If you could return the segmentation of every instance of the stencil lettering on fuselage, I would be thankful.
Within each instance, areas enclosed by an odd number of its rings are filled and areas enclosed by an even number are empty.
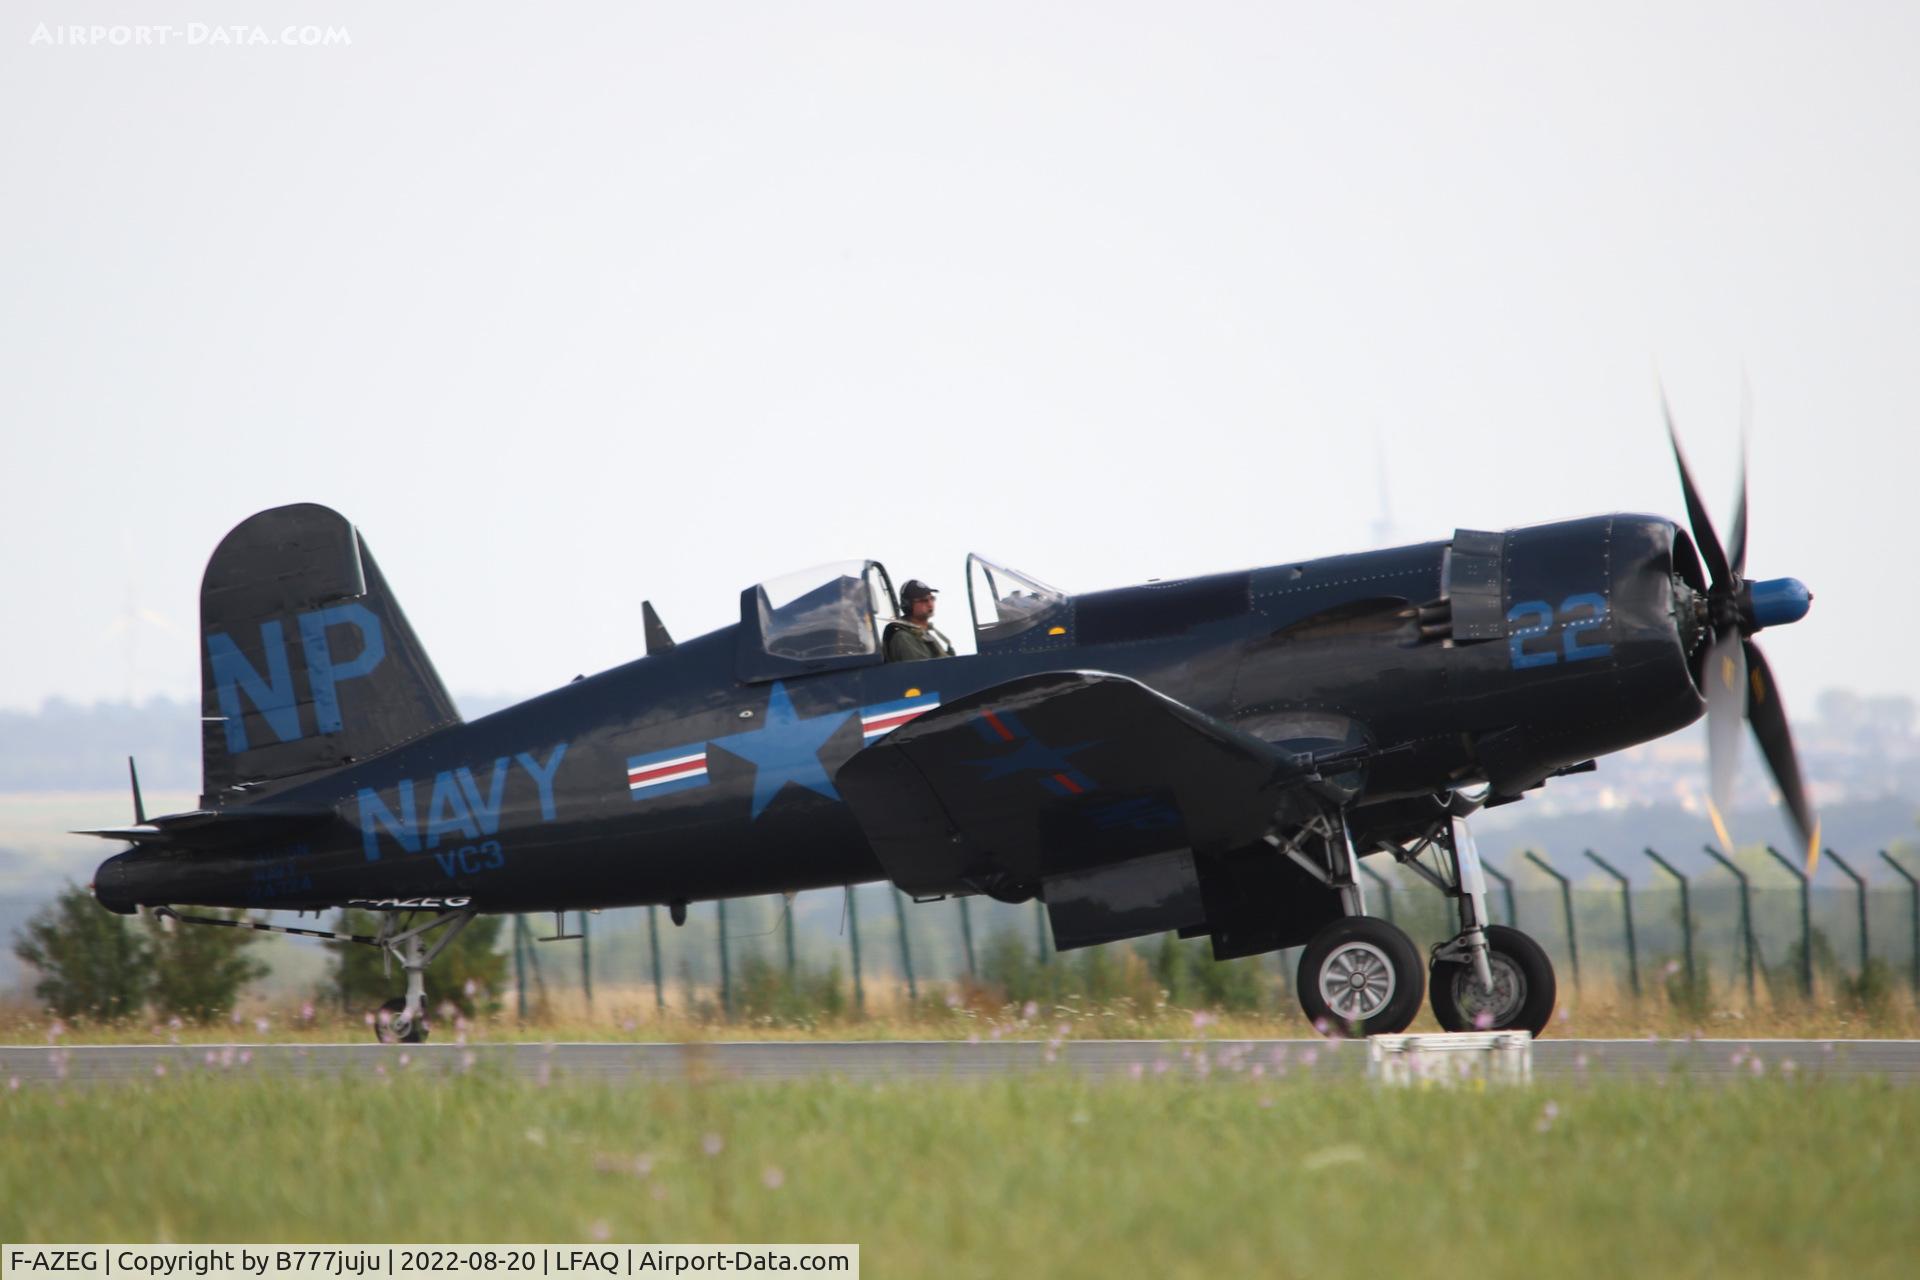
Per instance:
[[[502,811],[519,776],[532,781],[542,823],[558,819],[553,782],[568,743],[556,744],[543,760],[530,751],[497,758],[478,773],[466,766],[437,772],[431,780],[404,779],[391,789],[360,788],[357,798],[366,861],[379,861],[386,840],[406,854],[437,853],[444,842],[451,847],[441,867],[450,875],[496,869],[506,863],[501,843],[493,839],[500,831]]]
[[[251,867],[246,894],[249,904],[270,906],[278,899],[302,896],[311,893],[314,884],[306,866],[311,847],[303,843],[272,850],[260,857]]]

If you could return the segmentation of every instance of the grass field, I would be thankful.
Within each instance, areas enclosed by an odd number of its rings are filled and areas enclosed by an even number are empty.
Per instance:
[[[522,1021],[507,1012],[465,1020],[437,1017],[432,1037],[436,1041],[630,1041],[779,1040],[1239,1038],[1309,1037],[1314,1031],[1290,1003],[1277,1012],[1230,1012],[1118,1001],[1002,1004],[979,993],[925,996],[917,1005],[876,992],[873,1014],[819,1019],[742,1017],[731,1021],[677,1010],[655,1011],[650,990],[612,988],[590,1008],[578,1000],[556,1002],[546,1015]],[[1654,998],[1636,1001],[1604,987],[1581,998],[1564,997],[1548,1038],[1809,1038],[1920,1039],[1920,1012],[1903,991],[1870,1008],[1836,999],[1725,1007],[1689,1014]],[[125,1043],[339,1042],[371,1038],[364,1017],[344,1017],[333,1007],[250,1000],[237,1016],[202,1025],[176,1025],[150,1016],[109,1024],[57,1020],[23,1002],[0,1003],[0,1044]],[[1424,1009],[1411,1030],[1438,1031],[1430,1011]]]
[[[31,1241],[857,1241],[870,1276],[1330,1276],[1378,1274],[1868,1276],[1909,1276],[1919,1241],[1920,1166],[1910,1136],[1920,1131],[1920,1092],[1876,1084],[1770,1079],[1706,1088],[1681,1080],[1470,1092],[1404,1091],[1284,1079],[1146,1080],[1097,1084],[1047,1075],[976,1084],[536,1085],[483,1074],[433,1080],[398,1074],[332,1081],[194,1074],[125,1087],[21,1089],[0,1097],[0,1240]]]

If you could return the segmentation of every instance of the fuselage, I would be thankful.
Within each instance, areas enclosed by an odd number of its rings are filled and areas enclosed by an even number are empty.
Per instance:
[[[1370,748],[1355,811],[1486,781],[1500,797],[1516,797],[1561,769],[1681,728],[1702,714],[1694,598],[1703,585],[1688,537],[1666,519],[1618,514],[1069,597],[1014,635],[982,638],[979,653],[923,662],[837,661],[809,671],[804,663],[763,661],[749,608],[739,622],[472,722],[447,726],[375,757],[276,788],[267,801],[211,794],[210,809],[262,805],[327,816],[273,828],[271,840],[131,850],[101,867],[95,890],[108,906],[179,904],[291,909],[457,899],[482,911],[562,910],[698,900],[851,884],[884,878],[857,820],[832,786],[838,768],[902,716],[1035,672],[1075,669],[1124,674],[1205,714],[1302,753]]]

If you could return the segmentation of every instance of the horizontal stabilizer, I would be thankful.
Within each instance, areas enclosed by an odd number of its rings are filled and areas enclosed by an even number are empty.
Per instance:
[[[276,806],[265,804],[243,808],[194,810],[160,817],[126,827],[82,830],[72,833],[141,844],[193,848],[213,848],[241,844],[268,843],[292,838],[304,830],[334,818],[334,810],[326,808]]]

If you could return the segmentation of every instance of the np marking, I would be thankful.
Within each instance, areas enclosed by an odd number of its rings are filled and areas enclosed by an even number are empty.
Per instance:
[[[267,672],[259,671],[227,632],[208,632],[206,639],[211,676],[225,725],[227,750],[237,755],[252,747],[245,723],[244,694],[281,744],[305,737],[282,621],[274,619],[261,623],[258,634]],[[351,602],[299,614],[296,620],[314,715],[316,734],[339,733],[343,727],[337,690],[342,681],[371,674],[386,657],[386,646],[379,618],[363,604]],[[358,653],[350,659],[338,660],[329,636],[335,628],[352,627],[358,634]]]

